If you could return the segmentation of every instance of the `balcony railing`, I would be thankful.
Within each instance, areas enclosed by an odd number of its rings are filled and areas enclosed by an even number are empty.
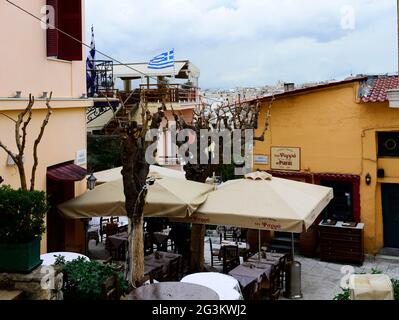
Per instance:
[[[196,102],[198,98],[198,88],[184,88],[184,85],[176,84],[166,84],[168,85],[151,84],[147,85],[143,83],[140,87],[140,92],[146,101],[146,102],[159,103],[163,102],[168,103]]]
[[[95,70],[86,69],[88,73],[95,73],[95,81],[94,92],[92,92],[90,87],[88,84],[88,97],[116,97],[116,90],[114,89],[113,74],[113,61],[105,60],[94,60]]]

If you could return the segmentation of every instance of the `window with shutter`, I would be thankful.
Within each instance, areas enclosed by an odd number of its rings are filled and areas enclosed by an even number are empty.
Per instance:
[[[57,28],[70,35],[70,36],[56,30],[48,29],[47,34],[47,50],[48,56],[56,57],[60,59],[72,61],[78,61],[82,60],[82,44],[78,41],[82,41],[82,0],[47,0],[47,4],[54,6],[56,13],[56,24]]]
[[[47,31],[47,56],[49,57],[53,57],[57,58],[58,56],[58,31],[52,26],[48,26]],[[58,0],[47,0],[47,6],[55,9],[51,12],[55,14],[53,22],[54,23],[54,27],[58,27]],[[46,15],[50,15],[50,11],[48,9]],[[47,22],[47,23],[51,23],[50,19],[48,17]]]

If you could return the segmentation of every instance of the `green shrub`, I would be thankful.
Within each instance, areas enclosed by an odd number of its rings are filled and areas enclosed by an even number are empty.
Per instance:
[[[95,172],[109,169],[117,167],[122,166],[121,157],[121,146],[120,148],[121,141],[119,136],[99,135],[93,135],[89,134],[87,137],[88,168],[88,172]]]
[[[122,273],[115,270],[111,265],[107,265],[94,261],[88,261],[81,257],[70,262],[66,262],[62,257],[58,257],[55,264],[60,266],[63,276],[63,294],[65,300],[100,300],[102,297],[101,285],[110,277],[116,274],[120,283],[121,294],[126,294],[128,291],[128,285]]]
[[[394,292],[394,298],[395,300],[399,300],[399,280],[395,279],[390,280],[392,281],[393,288]]]
[[[336,296],[332,299],[335,300],[350,300],[350,294],[349,289],[342,289],[342,292],[335,295]]]
[[[28,243],[41,236],[45,230],[45,225],[44,218],[49,208],[46,200],[46,196],[44,192],[34,191],[15,190],[8,186],[0,186],[0,243],[13,244]]]

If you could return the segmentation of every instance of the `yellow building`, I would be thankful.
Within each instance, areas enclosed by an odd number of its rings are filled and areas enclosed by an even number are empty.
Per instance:
[[[268,170],[277,176],[330,186],[334,188],[334,200],[327,209],[326,216],[338,220],[356,221],[365,223],[364,240],[366,252],[374,255],[382,248],[399,248],[399,109],[390,108],[386,93],[387,89],[396,88],[399,82],[397,78],[387,76],[350,78],[343,81],[322,84],[298,89],[287,86],[285,92],[276,94],[272,105],[269,130],[264,143],[256,142],[254,152],[254,167],[263,170]],[[259,124],[264,123],[266,114],[271,104],[272,97],[264,97],[262,101],[262,110]]]
[[[28,182],[33,162],[32,148],[46,113],[46,96],[53,92],[51,104],[53,112],[38,150],[39,164],[36,175],[36,190],[46,190],[53,208],[47,217],[47,232],[42,241],[42,251],[66,250],[79,252],[83,250],[81,243],[82,225],[62,220],[55,210],[55,205],[86,191],[85,173],[86,159],[86,108],[93,105],[92,101],[82,97],[86,90],[86,68],[83,60],[84,52],[82,45],[59,33],[54,29],[47,29],[37,20],[5,1],[0,1],[0,28],[5,32],[0,32],[1,49],[0,54],[0,141],[13,152],[17,152],[14,130],[14,122],[9,119],[16,119],[19,113],[27,107],[29,93],[36,97],[32,120],[28,127],[25,161]],[[82,40],[84,33],[84,1],[78,0],[63,1],[29,0],[31,1],[14,1],[27,11],[39,16],[52,13],[46,5],[51,5],[58,19],[52,20],[56,26]],[[0,148],[0,176],[4,179],[3,183],[16,188],[20,187],[18,171],[4,151]]]

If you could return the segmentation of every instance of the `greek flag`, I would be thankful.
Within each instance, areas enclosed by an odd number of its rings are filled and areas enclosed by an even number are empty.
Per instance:
[[[91,48],[88,56],[86,62],[87,89],[88,97],[92,97],[95,95],[96,89],[96,74],[95,57],[96,51],[94,37],[94,29],[92,25],[91,32],[92,30]]]
[[[174,67],[174,49],[170,50],[172,51],[169,51],[162,53],[158,55],[152,59],[150,61],[148,64],[148,68],[151,69],[162,69],[172,67]]]

